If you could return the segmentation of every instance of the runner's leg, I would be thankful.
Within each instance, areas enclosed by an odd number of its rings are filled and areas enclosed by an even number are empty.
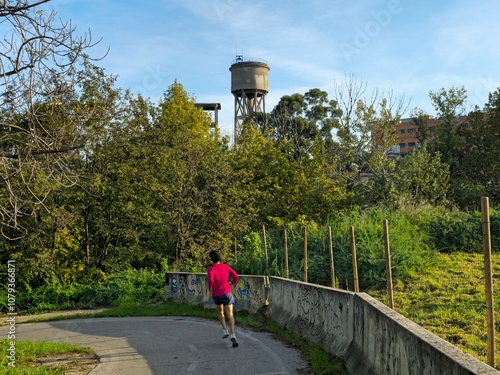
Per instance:
[[[220,322],[223,329],[226,329],[226,325],[224,311],[224,307],[221,303],[221,305],[216,305],[218,313],[218,317]]]
[[[229,304],[225,306],[224,307],[225,313],[227,316],[231,332],[232,333],[236,332],[235,331],[235,321],[233,313],[233,304]]]

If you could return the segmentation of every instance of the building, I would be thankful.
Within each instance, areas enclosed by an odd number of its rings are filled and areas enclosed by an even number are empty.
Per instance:
[[[391,155],[398,154],[399,149],[399,156],[404,156],[410,153],[417,148],[420,147],[420,139],[422,139],[419,128],[412,118],[405,118],[398,121],[394,126],[397,139],[397,144],[391,150]],[[427,124],[428,137],[432,138],[432,133],[439,125],[443,123],[444,119],[437,119],[432,116],[428,116]],[[468,116],[461,116],[456,118],[456,121],[463,127],[469,127],[470,123]],[[382,136],[375,129],[374,136],[375,142]]]

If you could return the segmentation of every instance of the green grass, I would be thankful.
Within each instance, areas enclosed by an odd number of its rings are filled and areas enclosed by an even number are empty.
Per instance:
[[[95,354],[92,349],[72,345],[65,343],[43,342],[35,342],[15,341],[15,366],[9,366],[9,358],[5,356],[0,365],[0,371],[2,374],[17,375],[57,375],[64,374],[66,369],[80,366],[72,360],[83,355],[88,358],[94,358]],[[66,366],[58,367],[52,367],[40,366],[39,359],[49,359],[55,357],[68,359]],[[11,340],[4,339],[0,341],[0,352],[7,353],[11,344]]]
[[[484,259],[483,254],[463,253],[453,253],[451,254],[440,254],[434,264],[419,272],[414,274],[405,282],[398,282],[394,284],[394,298],[395,310],[411,320],[458,347],[463,351],[487,363],[486,299],[485,294]],[[500,254],[494,254],[492,258],[494,283],[494,301],[500,301],[500,286],[498,280],[500,273]],[[367,291],[371,295],[385,304],[388,300],[385,291]],[[500,355],[497,351],[495,363],[500,364]],[[496,332],[500,331],[500,321],[496,321]],[[499,310],[499,304],[494,302],[495,310]],[[500,338],[500,333],[496,333],[496,343]]]

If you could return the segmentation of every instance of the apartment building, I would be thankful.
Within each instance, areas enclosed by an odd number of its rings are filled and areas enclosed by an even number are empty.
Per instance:
[[[397,155],[404,156],[411,152],[420,146],[419,138],[421,138],[418,127],[415,123],[412,118],[406,118],[398,121],[395,125],[395,130],[397,138],[397,143],[391,151],[391,155]],[[429,136],[432,137],[432,133],[434,129],[444,122],[442,119],[437,119],[432,116],[428,116],[427,125],[427,131],[429,132]],[[468,116],[461,116],[456,118],[456,120],[462,127],[468,127],[470,123]],[[374,137],[375,141],[380,138],[380,136],[375,129]]]

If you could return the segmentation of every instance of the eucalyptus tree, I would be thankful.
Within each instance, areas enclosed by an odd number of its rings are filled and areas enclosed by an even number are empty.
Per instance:
[[[289,159],[295,161],[299,161],[304,158],[310,158],[313,148],[319,143],[327,143],[329,146],[331,142],[331,132],[334,126],[335,118],[338,114],[335,102],[328,99],[328,94],[324,91],[317,88],[308,91],[304,94],[295,93],[295,94],[283,96],[273,110],[265,119],[264,127],[259,117],[256,122],[261,128],[265,127],[272,129],[271,135],[275,141],[277,145],[286,144],[289,149],[288,154]]]
[[[21,225],[19,218],[33,213],[35,205],[43,205],[52,184],[74,184],[74,175],[67,169],[66,157],[71,157],[85,144],[82,136],[88,120],[94,115],[91,108],[75,110],[73,106],[73,87],[78,85],[79,76],[75,72],[79,64],[85,57],[86,51],[94,45],[90,34],[77,35],[75,27],[71,23],[58,20],[55,13],[42,7],[49,0],[31,1],[3,1],[0,7],[0,24],[5,33],[0,42],[0,155],[1,159],[0,172],[0,225],[3,235],[9,238],[17,238],[26,234],[27,229]],[[55,126],[51,118],[63,117],[65,122]]]
[[[245,124],[242,134],[233,150],[233,168],[237,176],[239,190],[244,192],[247,216],[252,219],[251,226],[256,230],[263,224],[271,224],[282,226],[289,222],[324,221],[344,196],[336,181],[329,177],[330,166],[327,159],[327,151],[331,144],[331,130],[334,119],[333,104],[328,100],[326,92],[314,89],[308,91],[305,95],[297,94],[282,97],[279,103],[265,119],[259,117]]]

